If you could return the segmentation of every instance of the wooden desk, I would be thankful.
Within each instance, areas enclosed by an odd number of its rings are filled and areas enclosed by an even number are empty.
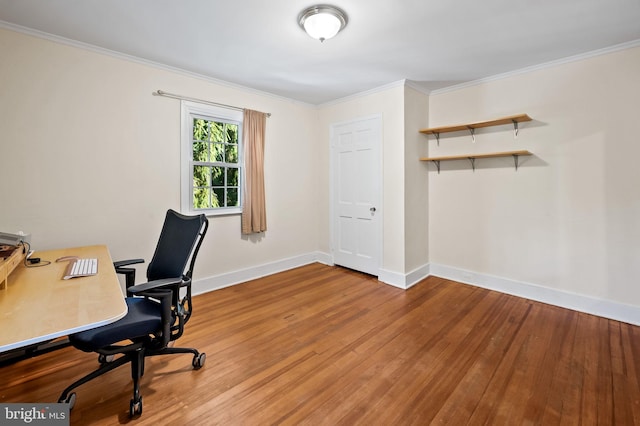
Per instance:
[[[44,261],[51,261],[50,265],[28,268],[22,263],[15,268],[6,283],[6,287],[0,290],[0,353],[47,341],[52,339],[114,322],[126,315],[127,309],[123,294],[107,246],[91,246],[85,247],[36,252],[32,257],[39,257]],[[67,263],[54,261],[62,256],[73,256],[98,259],[98,275],[66,280],[62,279]]]

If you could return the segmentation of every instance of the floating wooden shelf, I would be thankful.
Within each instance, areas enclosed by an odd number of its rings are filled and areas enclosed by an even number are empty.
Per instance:
[[[436,157],[424,157],[419,159],[422,161],[430,161],[435,163],[439,174],[440,170],[440,161],[451,161],[468,159],[471,162],[473,170],[475,170],[475,160],[479,158],[481,159],[486,158],[513,157],[516,170],[518,169],[518,160],[519,156],[529,156],[534,154],[526,150],[519,150],[515,151],[510,151],[490,153],[457,155]]]
[[[423,129],[418,132],[429,135],[430,134],[435,135],[439,144],[439,135],[442,133],[446,133],[462,131],[470,131],[473,139],[475,142],[475,129],[496,126],[509,124],[513,124],[514,128],[514,135],[517,136],[518,130],[518,123],[532,120],[533,119],[526,114],[519,114],[517,115],[509,116],[491,120],[466,124],[436,127]]]

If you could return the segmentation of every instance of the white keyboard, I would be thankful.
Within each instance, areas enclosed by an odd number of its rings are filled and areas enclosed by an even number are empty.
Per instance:
[[[68,279],[78,277],[96,275],[98,266],[98,260],[94,258],[79,258],[72,262],[70,262],[65,272],[64,279]]]

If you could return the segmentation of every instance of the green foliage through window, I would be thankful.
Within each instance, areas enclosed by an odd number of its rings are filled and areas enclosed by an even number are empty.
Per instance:
[[[201,118],[193,118],[192,150],[193,168],[193,209],[205,209],[231,207],[240,207],[239,189],[240,185],[239,140],[239,124],[220,121],[209,120]]]

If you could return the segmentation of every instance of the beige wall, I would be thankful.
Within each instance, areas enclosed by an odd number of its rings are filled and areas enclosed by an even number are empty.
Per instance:
[[[317,110],[313,107],[250,91],[213,83],[186,75],[6,30],[0,30],[0,171],[0,231],[24,230],[32,233],[34,248],[41,249],[101,243],[107,243],[115,259],[142,257],[149,259],[153,251],[166,209],[180,207],[180,101],[150,95],[157,89],[273,113],[267,124],[265,163],[268,229],[263,238],[241,238],[239,216],[210,217],[210,228],[196,271],[196,278],[217,275],[316,251],[319,244],[319,207],[329,203],[317,194],[326,191],[317,178],[327,165],[316,160],[326,154],[317,131]]]
[[[432,263],[469,271],[468,280],[474,282],[474,273],[505,278],[589,297],[640,306],[640,288],[637,284],[640,273],[640,148],[637,126],[640,109],[640,48],[633,48],[539,70],[462,89],[430,96],[429,125],[436,126],[477,121],[518,113],[528,113],[535,121],[523,124],[517,140],[508,126],[480,132],[474,145],[467,133],[441,139],[439,148],[434,140],[429,141],[429,155],[440,155],[527,149],[535,156],[523,159],[521,168],[516,172],[511,159],[477,160],[478,169],[473,173],[468,162],[444,163],[442,174],[430,171],[429,210],[430,259]]]
[[[331,124],[381,114],[383,123],[383,147],[382,151],[383,173],[383,249],[380,279],[403,288],[406,284],[411,284],[409,275],[412,271],[428,267],[428,218],[426,213],[428,205],[428,168],[417,159],[427,153],[428,141],[416,130],[428,125],[428,95],[405,85],[403,81],[369,93],[322,106],[319,111],[321,140],[329,141],[329,131]],[[319,221],[326,225],[319,235],[327,235],[326,247],[330,245],[330,226],[329,209],[325,207],[326,219]],[[329,169],[325,170],[323,179],[325,187],[329,187]],[[327,143],[325,156],[329,157],[330,147]],[[323,246],[322,251],[331,250]]]
[[[313,253],[330,253],[329,186],[329,125],[379,113],[383,118],[383,271],[400,278],[440,266],[466,272],[460,278],[472,283],[479,277],[498,277],[547,289],[640,307],[640,288],[635,283],[640,275],[640,211],[637,122],[640,93],[640,48],[630,49],[428,96],[401,83],[318,108],[156,67],[0,29],[0,187],[0,231],[31,231],[36,249],[106,242],[115,258],[151,256],[165,209],[180,207],[180,164],[179,160],[180,102],[150,95],[158,89],[269,112],[266,163],[269,231],[261,238],[242,238],[238,216],[214,217],[195,275],[201,278],[223,275]],[[423,127],[477,121],[522,112],[528,113],[535,121],[523,124],[517,140],[508,126],[479,131],[474,145],[467,134],[443,135],[440,145],[416,131]],[[498,151],[527,148],[536,155],[521,160],[521,167],[516,173],[510,159],[478,160],[475,173],[467,162],[443,163],[441,174],[417,159],[421,156]]]
[[[404,167],[405,189],[405,227],[404,231],[406,252],[404,272],[408,273],[427,266],[429,259],[428,247],[429,243],[428,227],[429,221],[428,215],[429,197],[428,185],[429,181],[428,166],[417,159],[428,156],[428,139],[417,130],[428,127],[429,108],[427,95],[408,86],[405,89],[405,155]]]
[[[330,152],[329,133],[331,124],[366,117],[375,114],[382,114],[383,137],[382,159],[383,165],[383,204],[382,208],[383,222],[383,251],[382,268],[399,273],[404,272],[404,259],[405,255],[404,238],[404,149],[404,85],[398,84],[384,90],[323,106],[319,109],[319,134],[324,147],[324,161],[327,167],[320,170],[322,177],[322,186],[328,189],[330,183],[328,161]],[[329,203],[322,207],[323,217],[320,222],[321,226],[320,235],[325,237],[322,241],[321,251],[329,251],[330,235]]]

